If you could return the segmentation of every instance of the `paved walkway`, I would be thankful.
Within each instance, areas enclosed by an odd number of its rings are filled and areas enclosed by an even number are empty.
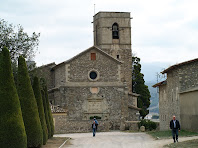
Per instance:
[[[93,138],[92,133],[81,133],[69,134],[65,134],[55,135],[55,137],[68,137],[72,138],[67,144],[62,147],[63,148],[110,148],[157,148],[162,148],[163,146],[164,145],[172,143],[173,141],[172,139],[158,140],[153,139],[151,136],[144,133],[135,133],[117,132],[99,132],[101,133],[96,133],[96,137],[94,137]],[[190,137],[180,138],[179,136],[179,142],[183,141],[195,139],[198,139],[198,136],[193,136],[195,137]]]

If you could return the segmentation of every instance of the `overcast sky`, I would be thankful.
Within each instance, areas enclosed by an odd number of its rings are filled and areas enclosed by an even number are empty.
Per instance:
[[[37,32],[41,32],[40,43],[35,59],[37,66],[54,62],[59,63],[72,57],[93,45],[93,29],[92,24],[94,12],[94,3],[95,5],[95,13],[102,11],[108,11],[131,12],[131,17],[134,17],[131,21],[132,29],[132,50],[137,56],[141,58],[142,71],[145,75],[146,81],[156,80],[155,76],[156,72],[160,72],[163,68],[167,68],[172,65],[177,63],[196,58],[198,58],[198,1],[196,0],[115,0],[0,0],[0,18],[14,24],[14,25],[21,24],[27,33]]]

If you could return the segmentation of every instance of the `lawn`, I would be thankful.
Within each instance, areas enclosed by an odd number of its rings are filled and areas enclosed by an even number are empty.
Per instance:
[[[150,131],[146,133],[148,134],[155,138],[156,139],[167,139],[172,138],[172,135],[171,130],[167,130],[169,131]],[[198,133],[194,132],[187,131],[183,130],[182,129],[179,133],[179,137],[187,137],[194,136],[198,136]]]
[[[168,148],[198,148],[198,139],[194,140],[191,140],[183,142],[168,144],[170,145],[166,145],[163,147]]]

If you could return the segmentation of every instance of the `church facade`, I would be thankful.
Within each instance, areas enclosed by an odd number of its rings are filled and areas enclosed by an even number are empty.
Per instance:
[[[94,45],[70,59],[59,64],[53,63],[39,67],[36,71],[39,76],[46,78],[49,90],[49,98],[52,105],[57,106],[64,109],[66,111],[61,113],[61,116],[54,115],[55,125],[55,129],[57,133],[76,132],[89,131],[91,122],[89,121],[96,116],[101,124],[99,130],[103,131],[107,131],[111,129],[118,129],[122,130],[126,129],[126,121],[137,121],[139,116],[139,108],[137,108],[137,94],[132,93],[132,60],[131,37],[131,22],[130,13],[126,12],[100,12],[95,15],[93,19]]]

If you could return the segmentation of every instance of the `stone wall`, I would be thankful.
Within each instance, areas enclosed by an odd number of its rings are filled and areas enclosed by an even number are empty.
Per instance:
[[[136,114],[140,112],[139,111],[131,108],[128,108],[128,116],[127,120],[130,121],[138,121],[139,119],[139,115]]]
[[[169,101],[167,99],[167,92],[166,87],[167,85],[166,84],[161,86],[160,85],[159,92],[159,113],[160,117],[159,115],[160,123],[160,130],[163,130],[161,131],[169,129],[169,118],[168,118],[170,113],[169,110]]]
[[[188,63],[175,68],[174,69],[167,72],[167,84],[165,85],[161,85],[159,88],[159,103],[160,123],[160,130],[168,130],[169,128],[169,123],[171,119],[172,121],[172,116],[175,115],[177,120],[181,121],[181,124],[185,124],[184,127],[187,127],[185,120],[190,117],[190,113],[188,118],[185,110],[185,105],[184,101],[185,99],[191,103],[197,102],[196,101],[188,97],[185,98],[183,94],[194,89],[198,87],[198,72],[197,70],[198,66],[198,62],[196,61],[197,62]],[[193,109],[198,108],[197,106],[193,107],[192,105]],[[182,111],[182,117],[180,111],[180,110],[184,110]],[[183,104],[180,104],[181,101]],[[182,97],[182,101],[181,99],[180,97]],[[191,114],[193,114],[192,111]]]
[[[131,28],[130,13],[126,12],[120,12],[116,13],[112,12],[99,12],[101,13],[97,13],[94,17],[94,27],[93,25],[94,31],[94,45],[98,46],[100,48],[107,53],[111,55],[116,59],[118,54],[119,56],[118,60],[122,61],[123,63],[121,66],[121,76],[123,77],[122,82],[127,82],[127,84],[129,92],[132,92],[132,74],[131,76],[132,70],[132,59],[131,38]],[[115,22],[118,24],[119,28],[119,39],[113,39],[112,36],[112,26]]]
[[[179,91],[179,85],[178,68],[167,73],[167,84],[160,86],[159,91],[159,104],[160,122],[160,130],[167,130],[169,129],[169,125],[171,119],[172,121],[172,116],[175,115],[178,121],[179,120],[180,122],[180,116]]]
[[[118,69],[119,71],[118,65],[119,67],[120,63],[110,58],[106,55],[105,55],[100,52],[99,52],[93,48],[94,49],[80,56],[76,59],[72,60],[70,63],[70,70],[68,71],[69,75],[68,81],[71,82],[92,82],[96,81],[90,80],[89,76],[89,72],[93,70],[94,72],[95,70],[98,76],[97,81],[98,82],[116,82],[120,81],[119,73]],[[92,53],[96,53],[96,60],[91,60],[90,58],[90,54]]]
[[[66,103],[68,111],[68,115],[69,119],[71,119],[82,120],[86,114],[90,113],[89,116],[94,115],[94,113],[98,113],[102,115],[102,114],[106,113],[109,114],[109,120],[117,120],[119,121],[121,117],[121,101],[125,96],[125,95],[120,89],[122,88],[118,87],[99,87],[99,91],[97,95],[96,93],[95,95],[90,92],[90,87],[65,87],[65,98],[63,98],[65,103]],[[102,104],[103,107],[105,106],[107,107],[103,108],[99,109],[99,111],[95,110],[94,110],[92,115],[91,113],[92,113],[86,105],[89,99],[90,101],[91,99],[96,100],[101,100]]]
[[[79,120],[68,120],[67,121],[66,114],[60,114],[56,113],[58,114],[53,114],[53,117],[55,125],[55,134],[73,133],[84,132],[91,132],[92,130],[92,126],[93,120],[83,120],[85,121]],[[98,132],[107,131],[111,128],[111,123],[108,121],[98,120],[99,124],[98,128]]]
[[[55,87],[59,87],[63,85],[65,85],[66,81],[66,71],[65,67],[66,69],[65,64],[60,65],[58,68],[55,68],[54,73],[54,77]]]
[[[45,78],[45,79],[47,83],[48,89],[54,88],[54,75],[52,71],[51,72],[52,67],[53,67],[57,64],[53,63],[49,63],[51,64],[44,65],[33,70],[33,74],[37,75],[39,77]]]
[[[198,87],[198,61],[196,62],[195,62],[181,66],[179,69],[179,76],[180,88],[180,92],[182,92]]]

